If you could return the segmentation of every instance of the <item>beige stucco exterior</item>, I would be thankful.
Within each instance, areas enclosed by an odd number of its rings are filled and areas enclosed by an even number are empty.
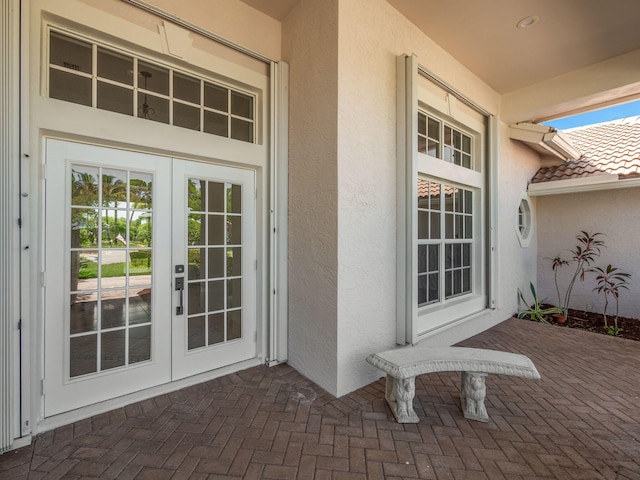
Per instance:
[[[604,233],[600,238],[605,241],[606,246],[594,263],[594,267],[606,268],[609,264],[631,274],[628,285],[628,290],[620,289],[619,312],[621,316],[637,318],[640,311],[640,271],[638,237],[640,235],[638,217],[634,207],[640,203],[640,188],[634,188],[544,196],[537,198],[538,216],[538,283],[541,297],[554,304],[558,303],[553,271],[551,267],[551,259],[559,255],[566,260],[570,260],[572,251],[577,244],[576,237],[582,231]],[[594,272],[585,276],[584,282],[577,281],[572,292],[570,307],[595,312],[603,313],[604,303],[604,296],[592,291],[597,285]],[[564,296],[569,280],[575,269],[575,263],[559,269],[558,280],[561,296]],[[612,317],[615,313],[615,301],[610,297],[607,313]]]
[[[338,2],[302,2],[283,23],[283,57],[290,65],[290,83],[299,86],[290,93],[289,158],[289,270],[290,279],[289,302],[290,327],[289,332],[289,362],[301,371],[311,372],[318,382],[330,391],[336,389],[338,327],[337,326],[338,296],[338,175],[337,117],[338,113]]]
[[[147,4],[160,9],[175,17],[198,26],[206,31],[214,32],[221,37],[274,60],[279,60],[281,55],[281,35],[280,22],[260,12],[237,0],[198,0],[178,3],[172,0],[149,0]],[[100,0],[79,0],[83,3],[108,14],[126,18],[133,22],[146,28],[152,34],[157,34],[158,18],[150,14],[143,13],[138,9],[123,2],[104,2]]]
[[[289,363],[336,395],[343,395],[377,378],[378,373],[361,360],[371,352],[395,346],[396,305],[395,284],[396,258],[396,56],[414,52],[422,65],[491,113],[499,113],[500,97],[384,1],[348,1],[322,5],[302,1],[283,23],[284,60],[291,64],[290,181],[290,322]],[[508,140],[505,124],[500,124],[498,162],[499,187],[495,193],[498,207],[499,268],[495,273],[498,283],[498,308],[425,340],[437,344],[451,344],[509,317],[516,309],[517,287],[535,279],[535,242],[526,250],[518,245],[514,222],[520,193],[539,165],[535,153]]]

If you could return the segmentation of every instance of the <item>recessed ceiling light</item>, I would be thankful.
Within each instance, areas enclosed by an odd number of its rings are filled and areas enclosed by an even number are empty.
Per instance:
[[[536,23],[538,22],[539,18],[538,16],[534,15],[523,18],[517,24],[517,29],[522,29],[530,27]]]

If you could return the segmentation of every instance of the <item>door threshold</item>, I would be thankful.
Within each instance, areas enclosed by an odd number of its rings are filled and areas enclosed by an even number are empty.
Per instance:
[[[122,396],[60,414],[45,418],[37,424],[37,431],[33,434],[38,434],[81,420],[113,410],[137,402],[168,393],[253,367],[263,364],[262,360],[256,357],[254,358],[189,377]]]

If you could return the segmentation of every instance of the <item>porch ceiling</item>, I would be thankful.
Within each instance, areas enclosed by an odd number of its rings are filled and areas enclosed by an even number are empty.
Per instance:
[[[640,3],[636,0],[529,0],[490,0],[481,2],[470,0],[386,0],[442,47],[499,93],[504,94],[635,50],[640,49],[640,37],[637,33],[637,26],[640,21]],[[281,21],[300,0],[241,0],[247,4]],[[515,26],[522,19],[531,15],[539,16],[539,22],[527,28],[519,29]]]

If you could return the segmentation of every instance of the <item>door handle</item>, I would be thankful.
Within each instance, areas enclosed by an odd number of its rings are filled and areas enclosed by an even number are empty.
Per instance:
[[[179,304],[176,308],[176,315],[183,315],[184,311],[183,303],[184,283],[184,277],[176,277],[175,280],[175,290],[180,292],[179,303]]]

